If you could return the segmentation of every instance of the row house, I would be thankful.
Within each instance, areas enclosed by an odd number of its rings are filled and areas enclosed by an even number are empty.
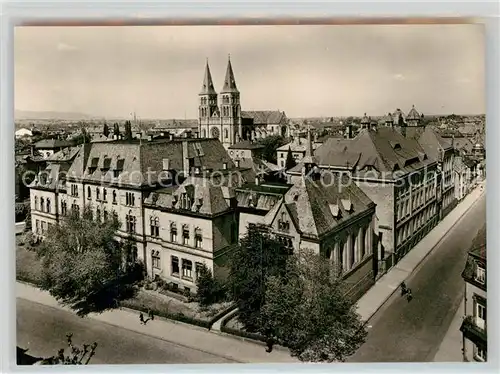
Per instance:
[[[462,276],[465,282],[464,309],[464,318],[460,329],[463,335],[462,344],[463,361],[477,361],[482,362],[487,361],[487,275],[486,271],[487,267],[486,256],[486,228],[484,227],[477,235],[472,244]]]
[[[345,174],[376,204],[377,228],[377,257],[380,261],[379,268],[389,268],[402,257],[436,225],[439,219],[437,203],[437,194],[439,182],[437,168],[437,162],[429,158],[419,143],[410,137],[406,137],[394,128],[389,126],[377,128],[363,129],[352,139],[330,138],[314,152],[318,167],[324,174]],[[302,165],[300,164],[287,172],[291,181],[300,176]]]
[[[122,224],[117,232],[117,240],[132,239],[136,244],[135,258],[143,261],[150,276],[161,276],[179,286],[194,289],[195,276],[186,282],[182,277],[174,277],[173,262],[165,262],[167,258],[177,257],[180,266],[194,271],[196,264],[203,262],[215,272],[213,260],[223,256],[224,251],[229,251],[234,240],[231,240],[231,228],[234,223],[234,215],[224,214],[219,208],[225,204],[231,204],[230,187],[238,185],[254,178],[253,170],[237,168],[219,141],[214,139],[185,139],[151,142],[123,141],[83,144],[66,170],[64,181],[64,189],[51,191],[50,200],[51,223],[55,223],[70,210],[82,212],[84,206],[91,206],[96,219],[101,221],[112,215]],[[32,207],[36,207],[43,197],[44,204],[40,214],[47,215],[47,192],[34,187],[32,191]],[[167,195],[174,199],[176,204],[162,205]],[[186,249],[194,250],[199,255],[186,256]],[[33,220],[40,216],[33,214]]]
[[[472,160],[466,157],[459,156],[455,156],[454,161],[454,168],[455,198],[459,201],[463,199],[472,189],[475,185],[475,181],[473,177],[474,173],[474,169],[476,165]]]
[[[377,275],[377,259],[373,249],[375,245],[375,205],[361,189],[354,184],[348,184],[345,176],[342,181],[336,176],[311,173],[315,166],[311,146],[303,160],[302,174],[292,184],[258,183],[245,185],[236,190],[239,215],[239,235],[243,236],[257,225],[264,225],[293,252],[308,249],[312,250],[337,266],[342,276],[350,286],[349,295],[356,300],[372,286]]]

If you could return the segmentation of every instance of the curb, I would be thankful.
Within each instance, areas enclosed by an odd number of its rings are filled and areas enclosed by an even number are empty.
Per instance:
[[[430,254],[434,252],[435,248],[444,240],[444,238],[472,208],[476,204],[479,199],[485,193],[484,189],[480,194],[464,212],[463,214],[459,216],[455,222],[450,227],[441,237],[425,256],[421,259],[404,280],[408,280],[413,275],[423,262]],[[368,317],[364,323],[364,325],[367,325],[373,317],[388,301],[398,290],[396,287],[383,301],[369,317]]]
[[[266,343],[256,340],[232,334],[223,332],[221,331],[213,330],[209,332],[211,332],[218,335],[228,337],[242,341],[251,343],[262,346],[262,347],[266,347]],[[273,351],[275,350],[290,354],[290,352],[288,348],[278,345],[274,344],[273,347]],[[290,357],[292,357],[291,354]]]

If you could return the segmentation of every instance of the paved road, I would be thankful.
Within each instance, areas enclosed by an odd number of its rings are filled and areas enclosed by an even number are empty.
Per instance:
[[[104,323],[91,319],[83,319],[69,312],[18,298],[17,303],[17,346],[25,349],[29,347],[28,354],[38,357],[48,357],[56,354],[59,349],[66,346],[66,334],[73,331],[75,344],[99,342],[96,353],[91,362],[93,364],[149,364],[202,363],[230,363],[234,361],[195,349],[182,346]]]
[[[486,200],[484,194],[467,213],[462,217],[451,231],[446,235],[437,248],[427,257],[407,283],[412,290],[413,300],[409,303],[397,292],[388,301],[372,318],[369,322],[370,328],[366,342],[354,355],[349,358],[349,362],[428,362],[432,361],[445,335],[464,294],[464,284],[461,274],[464,267],[467,254],[473,239],[478,232],[486,223]]]

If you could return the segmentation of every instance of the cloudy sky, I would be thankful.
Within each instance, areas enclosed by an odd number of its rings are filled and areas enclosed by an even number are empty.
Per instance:
[[[244,110],[284,110],[289,117],[361,115],[365,112],[375,116],[399,108],[407,112],[413,103],[423,114],[456,113],[472,114],[485,112],[484,64],[485,60],[484,29],[479,25],[362,25],[358,26],[167,26],[117,27],[19,27],[15,33],[15,107],[20,110],[78,112],[99,116],[126,116],[134,110],[144,118],[197,118],[198,95],[202,84],[205,63],[208,58],[216,90],[221,91],[229,53]]]

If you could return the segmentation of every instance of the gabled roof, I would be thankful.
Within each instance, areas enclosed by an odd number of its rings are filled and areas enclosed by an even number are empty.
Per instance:
[[[215,95],[217,94],[214,88],[214,87],[210,70],[209,65],[207,60],[205,69],[205,73],[202,88],[200,92],[200,95]]]
[[[81,146],[75,146],[77,147],[72,147],[64,148],[61,150],[55,153],[48,158],[47,157],[47,162],[66,162],[70,161],[75,158],[78,153],[80,150]]]
[[[365,112],[364,115],[362,118],[360,123],[363,124],[370,124],[371,120],[367,115]]]
[[[361,214],[374,206],[373,202],[366,196],[362,190],[353,183],[348,183],[345,179],[342,184],[340,178],[346,178],[348,177],[328,174],[322,178],[328,178],[328,181],[315,181],[303,175],[300,180],[292,186],[284,196],[284,200],[297,223],[298,228],[300,233],[308,236],[317,238],[334,230],[338,225],[354,216]],[[329,205],[337,205],[341,214],[335,217]],[[350,207],[350,211],[345,209]]]
[[[417,120],[421,119],[421,116],[415,108],[413,104],[412,107],[407,116],[406,115],[406,120]]]
[[[225,77],[223,89],[222,89],[221,93],[237,93],[239,92],[237,88],[231,63],[230,58],[229,58]]]

